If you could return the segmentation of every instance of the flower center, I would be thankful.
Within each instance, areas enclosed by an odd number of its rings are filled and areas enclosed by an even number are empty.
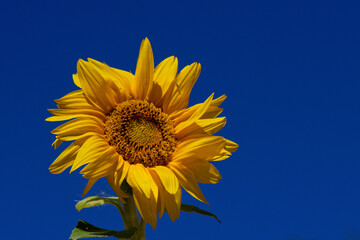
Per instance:
[[[160,108],[156,108],[153,104],[145,101],[137,100],[129,100],[129,101],[121,103],[106,117],[105,128],[105,134],[111,146],[115,147],[117,152],[127,161],[131,164],[142,163],[145,167],[166,166],[169,161],[172,154],[175,150],[177,142],[176,140],[172,121],[169,118]]]
[[[129,124],[128,131],[129,139],[134,143],[139,146],[145,146],[150,145],[156,143],[160,140],[161,140],[162,135],[158,128],[154,123],[147,120],[143,118],[134,118],[132,119],[131,119]]]

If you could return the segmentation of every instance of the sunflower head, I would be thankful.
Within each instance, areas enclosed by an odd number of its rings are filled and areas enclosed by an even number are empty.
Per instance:
[[[179,217],[181,201],[181,187],[198,200],[207,203],[197,183],[216,183],[221,179],[221,175],[211,162],[227,159],[236,149],[237,144],[220,136],[214,136],[226,123],[225,117],[217,117],[223,110],[218,106],[226,99],[225,95],[213,100],[213,94],[202,103],[187,108],[191,90],[200,73],[201,65],[196,63],[187,66],[178,73],[178,59],[172,56],[164,60],[154,68],[153,52],[147,37],[141,44],[135,75],[129,72],[113,68],[92,59],[78,61],[77,74],[73,75],[74,83],[80,88],[55,101],[58,108],[49,110],[54,116],[49,117],[47,121],[68,121],[51,131],[57,137],[53,144],[56,148],[64,141],[73,141],[50,166],[50,172],[57,174],[70,167],[72,172],[82,166],[81,174],[89,181],[82,195],[86,194],[98,179],[105,177],[121,201],[129,195],[121,190],[122,183],[130,184],[137,208],[144,220],[156,228],[157,216],[161,217],[165,209],[173,221]]]

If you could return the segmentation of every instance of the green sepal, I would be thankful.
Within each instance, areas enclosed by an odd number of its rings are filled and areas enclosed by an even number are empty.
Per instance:
[[[181,206],[180,210],[184,212],[192,213],[193,212],[204,215],[209,216],[215,218],[220,224],[221,222],[216,215],[204,210],[203,210],[196,206],[185,204],[181,204]]]
[[[78,202],[75,207],[76,207],[77,210],[80,211],[84,208],[88,208],[96,206],[98,206],[106,204],[111,204],[118,208],[120,207],[121,209],[121,205],[119,199],[116,197],[105,197],[93,196],[84,199]]]
[[[119,239],[123,238],[127,239],[129,238],[136,232],[137,228],[133,227],[126,230],[120,231],[108,230],[97,227],[85,221],[81,220],[80,219],[77,225],[73,230],[70,239],[76,240],[81,238],[102,237],[114,237]]]

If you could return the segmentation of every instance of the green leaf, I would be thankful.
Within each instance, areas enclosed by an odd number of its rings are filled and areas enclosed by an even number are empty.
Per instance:
[[[108,230],[97,227],[85,221],[81,220],[80,219],[77,225],[73,230],[71,235],[70,238],[71,239],[75,240],[83,238],[100,237],[109,237],[124,238],[128,239],[129,238],[135,233],[137,229],[134,227],[121,231]]]
[[[79,212],[80,211],[84,208],[88,208],[96,206],[98,206],[106,204],[111,204],[118,208],[121,208],[121,205],[119,199],[116,197],[105,197],[94,196],[83,199],[76,204],[76,208]]]
[[[180,210],[185,212],[189,212],[189,213],[193,212],[204,215],[212,217],[214,217],[220,224],[221,222],[216,215],[209,212],[201,209],[196,206],[185,204],[181,204],[181,208]]]

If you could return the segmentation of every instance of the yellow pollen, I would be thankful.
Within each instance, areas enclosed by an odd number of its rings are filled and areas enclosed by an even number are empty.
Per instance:
[[[175,138],[173,123],[166,114],[161,109],[156,107],[151,103],[139,100],[129,100],[129,101],[118,104],[115,109],[106,117],[105,128],[105,133],[110,145],[115,147],[117,152],[127,161],[131,164],[135,164],[140,163],[147,167],[162,166],[166,166],[169,161],[171,156],[175,150],[177,142]]]

